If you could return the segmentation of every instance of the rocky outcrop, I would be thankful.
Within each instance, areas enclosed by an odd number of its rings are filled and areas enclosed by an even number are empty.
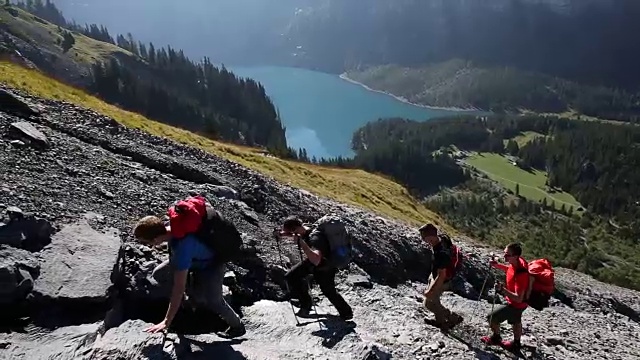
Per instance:
[[[46,148],[49,144],[46,137],[38,130],[34,126],[27,122],[21,121],[10,125],[10,130],[13,132],[10,135],[17,138],[17,140],[24,141],[35,146],[39,148]]]
[[[454,239],[468,256],[462,274],[463,280],[456,292],[444,294],[443,303],[463,315],[466,321],[450,335],[444,335],[424,320],[433,316],[425,313],[420,303],[430,264],[430,253],[409,226],[284,185],[231,162],[193,148],[122,126],[113,120],[66,103],[39,99],[18,93],[28,103],[42,110],[28,122],[48,140],[48,148],[18,147],[11,145],[10,125],[23,120],[0,109],[0,206],[6,225],[0,228],[1,300],[20,311],[10,311],[5,333],[0,335],[0,358],[19,359],[200,359],[216,357],[234,359],[507,359],[509,354],[481,347],[477,339],[488,331],[484,317],[490,311],[494,297],[488,290],[476,301],[487,272],[488,251],[463,238]],[[161,319],[166,311],[167,285],[150,280],[150,271],[168,257],[166,249],[152,249],[133,242],[131,227],[140,216],[164,213],[171,202],[193,192],[205,193],[219,210],[236,223],[243,236],[242,258],[228,266],[228,299],[247,324],[247,334],[236,341],[222,340],[211,333],[224,326],[215,315],[188,304],[180,311],[168,336],[144,334],[141,329]],[[579,273],[558,269],[558,291],[545,311],[526,310],[524,317],[526,353],[542,359],[614,358],[630,359],[639,357],[638,343],[640,303],[638,292],[604,284]],[[298,214],[309,222],[329,211],[344,216],[355,236],[356,258],[349,270],[339,273],[338,288],[355,310],[353,322],[337,321],[335,310],[315,287],[317,311],[309,318],[296,319],[287,300],[283,272],[300,258],[297,247],[289,243],[277,244],[270,233],[288,214]],[[15,225],[28,220],[50,225],[29,238],[29,227]]]

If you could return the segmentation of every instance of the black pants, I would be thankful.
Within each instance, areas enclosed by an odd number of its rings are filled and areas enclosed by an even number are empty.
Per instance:
[[[337,310],[341,317],[345,317],[350,318],[353,314],[352,309],[340,294],[338,294],[335,284],[335,277],[337,270],[319,270],[307,259],[293,266],[286,274],[285,277],[291,293],[291,297],[299,299],[301,309],[311,309],[312,304],[312,300],[305,282],[306,275],[313,274],[315,280],[318,284],[322,292]]]

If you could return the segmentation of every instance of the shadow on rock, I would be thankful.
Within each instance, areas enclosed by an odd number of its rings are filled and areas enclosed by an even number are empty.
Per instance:
[[[207,334],[225,330],[228,326],[219,316],[211,311],[200,307],[195,309],[188,306],[182,306],[176,315],[171,325],[170,331],[175,333],[192,335]],[[161,321],[165,316],[168,305],[168,301],[154,300],[143,300],[145,301],[126,302],[126,309],[123,314],[121,321],[136,319],[155,324]],[[119,322],[113,325],[117,325]]]
[[[322,345],[327,348],[332,348],[346,336],[351,333],[355,332],[356,323],[351,321],[346,322],[339,317],[334,315],[325,315],[323,319],[319,320],[319,324],[321,325],[321,329],[312,332],[313,335],[323,338]],[[323,316],[323,315],[318,315],[318,317]]]
[[[451,331],[446,334],[450,337],[462,343],[467,346],[470,350],[474,352],[476,358],[484,360],[500,360],[500,357],[490,352],[481,349],[471,341],[467,339],[468,335],[462,335],[457,332]]]
[[[232,348],[232,345],[240,344],[243,340],[239,339],[229,340],[222,340],[209,343],[188,338],[183,336],[179,336],[181,350],[176,352],[176,358],[179,360],[187,360],[211,359],[216,358],[234,360],[242,360],[247,359],[242,353]]]

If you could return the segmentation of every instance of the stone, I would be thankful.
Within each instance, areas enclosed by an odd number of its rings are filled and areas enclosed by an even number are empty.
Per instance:
[[[16,141],[17,140],[21,140],[27,144],[32,144],[37,147],[41,148],[45,148],[49,146],[49,142],[47,138],[41,131],[36,128],[31,124],[27,122],[22,121],[20,122],[16,122],[11,124],[10,129],[10,133],[12,137],[17,137]]]
[[[133,360],[154,359],[176,359],[176,355],[174,351],[165,352],[165,343],[163,334],[151,334],[143,332],[143,329],[154,324],[148,323],[139,320],[128,320],[119,326],[108,330],[104,335],[93,344],[88,360],[129,359]]]
[[[41,273],[35,284],[34,292],[38,297],[38,301],[43,299],[55,301],[59,299],[70,300],[79,299],[93,301],[106,301],[107,289],[111,286],[110,275],[118,255],[120,240],[115,234],[100,233],[91,228],[85,219],[66,226],[53,236],[51,244],[47,245],[38,255],[41,262]]]
[[[8,245],[0,245],[0,304],[12,304],[24,300],[33,288],[33,279],[39,275],[40,266],[35,256],[27,251],[7,246]]]
[[[563,338],[562,337],[554,336],[549,336],[545,338],[547,344],[551,346],[564,345],[565,342]]]
[[[355,286],[359,286],[365,288],[372,289],[373,285],[368,277],[361,275],[349,275],[346,280]]]
[[[211,191],[215,196],[219,198],[223,198],[231,200],[238,200],[239,196],[238,197],[238,192],[234,189],[228,186],[214,186]]]
[[[0,89],[0,111],[19,117],[29,118],[29,117],[38,115],[40,113],[28,104],[13,93],[3,89]]]
[[[7,346],[0,349],[0,358],[7,359],[24,359],[35,360],[64,359],[90,360],[91,347],[98,335],[100,323],[91,323],[75,326],[61,327],[49,333],[27,334],[11,334],[7,342]],[[34,347],[33,338],[38,337],[37,346]]]

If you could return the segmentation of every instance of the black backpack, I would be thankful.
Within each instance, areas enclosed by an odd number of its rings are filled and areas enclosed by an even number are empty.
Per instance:
[[[200,228],[195,234],[197,238],[214,251],[214,261],[218,263],[233,261],[239,258],[241,253],[242,239],[241,234],[230,220],[226,218],[218,211],[212,208],[207,203],[207,213]]]
[[[327,268],[344,269],[348,267],[354,256],[354,252],[352,239],[343,221],[340,217],[331,214],[324,216],[316,221],[313,225],[313,230],[310,235],[311,236],[318,234],[325,237],[328,243],[330,253],[325,255],[326,263],[322,268]]]

